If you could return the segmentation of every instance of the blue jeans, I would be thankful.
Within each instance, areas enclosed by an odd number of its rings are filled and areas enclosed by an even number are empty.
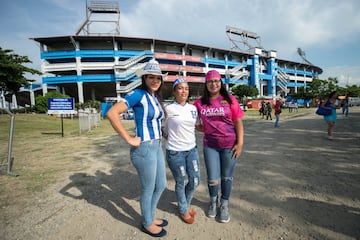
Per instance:
[[[349,110],[349,106],[343,106],[342,109],[342,114],[346,116],[347,118]]]
[[[218,196],[219,183],[221,179],[221,198],[225,200],[229,200],[232,188],[232,184],[234,168],[235,167],[236,159],[232,157],[232,153],[231,149],[217,149],[211,148],[204,146],[203,148],[205,164],[206,165],[207,173],[208,186],[210,198],[214,198]],[[219,182],[217,184],[211,183],[215,181]]]
[[[141,189],[140,203],[142,218],[142,223],[144,227],[148,227],[153,224],[155,217],[155,211],[160,198],[166,186],[166,175],[164,157],[163,153],[161,140],[157,139],[157,140],[146,141],[141,143],[139,147],[131,147],[130,154],[131,160],[138,173],[140,181]]]
[[[279,126],[278,122],[279,124],[280,115],[278,114],[276,115],[275,116],[275,127],[278,127]]]
[[[176,183],[175,186],[175,191],[177,199],[180,214],[186,214],[191,203],[194,193],[200,182],[200,168],[199,157],[197,147],[195,147],[188,151],[178,151],[166,150],[166,156],[167,162]]]

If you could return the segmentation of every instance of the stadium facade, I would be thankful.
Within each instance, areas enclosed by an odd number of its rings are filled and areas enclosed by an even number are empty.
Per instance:
[[[124,94],[140,86],[141,81],[135,74],[136,70],[143,67],[146,62],[153,58],[159,62],[162,70],[168,73],[163,94],[165,98],[171,96],[171,84],[177,77],[182,76],[190,83],[190,95],[195,97],[202,94],[204,78],[207,71],[214,69],[221,73],[223,82],[230,88],[240,84],[255,86],[259,91],[261,97],[275,98],[293,92],[297,92],[298,87],[306,87],[313,79],[322,73],[322,69],[307,62],[296,62],[277,58],[275,50],[266,51],[258,44],[254,46],[249,45],[249,40],[260,40],[256,34],[227,26],[226,31],[233,46],[228,49],[222,49],[211,46],[205,46],[188,43],[149,38],[126,37],[120,35],[118,20],[115,21],[115,34],[93,34],[86,31],[91,23],[91,15],[96,13],[103,14],[113,14],[119,19],[120,11],[116,2],[92,2],[87,4],[87,19],[75,35],[33,38],[40,46],[42,80],[41,91],[44,96],[49,90],[56,89],[60,92],[75,98],[76,102],[83,103],[89,100],[97,100],[103,102],[109,99],[120,99]],[[249,46],[248,51],[237,48],[235,37],[239,37],[243,43]],[[80,35],[80,31],[85,31],[85,35]]]

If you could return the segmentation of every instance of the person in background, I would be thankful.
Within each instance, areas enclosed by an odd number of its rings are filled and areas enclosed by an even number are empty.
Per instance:
[[[203,96],[196,100],[194,103],[198,111],[199,119],[196,129],[204,132],[203,141],[203,151],[206,169],[207,173],[208,189],[210,197],[210,202],[207,214],[208,217],[213,218],[217,216],[219,211],[219,221],[225,223],[230,221],[229,206],[229,200],[232,189],[233,177],[234,168],[237,160],[241,156],[244,140],[244,132],[242,118],[244,114],[240,107],[239,103],[233,95],[229,94],[221,80],[221,75],[216,70],[209,70],[206,75]],[[220,203],[220,208],[219,203],[218,192],[221,188]]]
[[[274,106],[275,121],[275,125],[273,126],[278,127],[279,127],[279,125],[280,115],[282,111],[281,110],[282,103],[281,100],[276,100],[276,102]]]
[[[266,113],[266,105],[264,100],[262,100],[261,103],[260,107],[259,112],[262,118],[263,120]]]
[[[272,106],[270,102],[267,102],[266,105],[266,119],[267,121],[270,117],[270,120],[272,120],[272,115],[271,114],[272,110]]]
[[[345,97],[342,102],[342,114],[346,117],[348,117],[349,109],[349,97],[346,93]]]
[[[175,101],[164,108],[167,114],[164,126],[164,137],[167,139],[166,144],[166,159],[175,181],[175,190],[180,217],[185,223],[194,224],[196,211],[191,206],[193,195],[200,182],[200,167],[198,151],[196,144],[195,129],[195,124],[197,120],[197,110],[195,106],[187,102],[189,94],[189,86],[185,79],[179,77],[173,84],[173,93],[175,97]]]
[[[337,91],[332,91],[334,92],[331,92],[326,100],[321,103],[322,107],[326,109],[331,109],[331,114],[323,117],[327,124],[327,136],[329,140],[332,140],[333,138],[333,134],[332,136],[333,130],[333,128],[335,124],[337,119],[336,110],[340,108],[339,100],[338,99],[338,95]]]
[[[160,237],[165,236],[167,232],[164,228],[169,222],[165,219],[159,219],[154,217],[158,202],[166,186],[166,174],[164,157],[162,147],[162,141],[161,122],[164,116],[164,112],[161,103],[161,88],[164,76],[161,71],[158,62],[154,60],[150,60],[142,70],[136,72],[139,78],[140,76],[142,82],[141,87],[127,94],[124,99],[117,103],[107,112],[107,116],[114,130],[131,146],[130,151],[131,161],[137,171],[140,181],[141,189],[140,204],[142,219],[141,231],[153,237]],[[136,130],[136,136],[131,136],[124,127],[120,119],[120,114],[131,108],[134,110]]]
[[[297,101],[295,101],[294,104],[294,112],[298,112],[299,105]]]

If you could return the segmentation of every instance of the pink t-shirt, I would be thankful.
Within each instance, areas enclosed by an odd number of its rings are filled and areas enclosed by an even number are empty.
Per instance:
[[[235,121],[244,116],[244,112],[242,111],[238,102],[234,96],[230,95],[232,102],[231,106],[221,95],[215,99],[210,99],[210,106],[204,105],[201,104],[201,98],[197,99],[194,103],[198,111],[198,115],[202,123],[204,132],[203,144],[208,147],[220,149],[231,148],[235,145],[236,141],[236,136]]]

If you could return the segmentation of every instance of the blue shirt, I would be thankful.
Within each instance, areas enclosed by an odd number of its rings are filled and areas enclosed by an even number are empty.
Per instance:
[[[146,90],[140,89],[136,89],[125,96],[124,101],[128,108],[133,108],[135,117],[136,131],[136,136],[140,137],[142,142],[157,139],[161,139],[161,120],[164,115],[162,108],[157,98],[153,95],[149,94]]]

